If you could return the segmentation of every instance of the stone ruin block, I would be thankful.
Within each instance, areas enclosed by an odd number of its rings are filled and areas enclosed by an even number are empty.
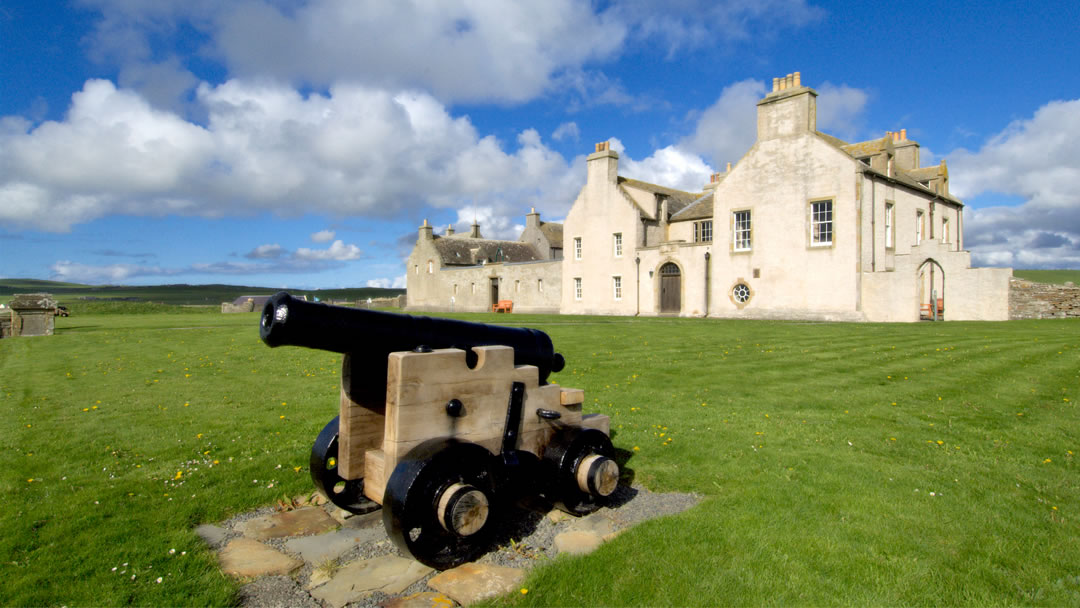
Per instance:
[[[15,294],[9,304],[10,312],[8,335],[13,336],[35,336],[52,335],[54,331],[54,325],[57,303],[51,294],[38,293],[34,294]]]

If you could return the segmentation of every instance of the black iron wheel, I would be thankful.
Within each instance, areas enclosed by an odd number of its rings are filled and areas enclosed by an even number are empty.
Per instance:
[[[339,417],[335,417],[322,430],[313,445],[309,463],[312,479],[317,489],[335,505],[354,514],[364,514],[378,509],[379,505],[364,496],[364,479],[346,480],[339,475],[337,464],[339,427]]]
[[[494,519],[500,509],[496,503],[494,457],[488,450],[479,445],[440,439],[427,442],[415,448],[396,466],[387,483],[383,501],[383,521],[388,535],[401,550],[423,564],[439,570],[445,570],[474,560],[488,550]]]
[[[606,498],[614,489],[611,478],[613,466],[616,483],[619,470],[614,462],[614,448],[608,436],[599,430],[577,427],[567,427],[555,434],[543,453],[542,466],[549,484],[545,494],[557,507],[573,515],[582,516],[593,512],[605,504]],[[595,479],[608,479],[603,488],[596,488]],[[585,480],[584,489],[579,480]]]

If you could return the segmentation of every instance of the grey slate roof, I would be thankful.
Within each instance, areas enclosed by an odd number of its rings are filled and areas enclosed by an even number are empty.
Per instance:
[[[692,203],[670,217],[670,222],[706,219],[713,217],[713,193],[710,192],[702,195]]]
[[[547,239],[551,247],[562,247],[563,237],[563,224],[559,223],[541,222],[540,225],[540,230]]]
[[[440,256],[442,265],[459,266],[469,266],[498,261],[505,262],[521,262],[536,261],[542,259],[530,244],[513,241],[506,241],[490,239],[461,238],[456,234],[448,238],[434,236],[434,245]]]
[[[653,193],[664,195],[668,200],[668,210],[670,214],[675,214],[697,201],[702,195],[702,193],[692,193],[665,187],[650,183],[618,176],[618,184],[621,186],[627,186]]]

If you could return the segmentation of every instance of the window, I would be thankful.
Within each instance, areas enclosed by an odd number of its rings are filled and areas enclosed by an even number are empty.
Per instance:
[[[885,203],[885,215],[884,219],[885,227],[885,247],[888,249],[894,248],[894,203]]]
[[[538,278],[537,283],[537,288],[538,292],[543,292],[543,280]]]
[[[950,243],[949,236],[949,220],[947,217],[943,217],[942,222],[942,242],[946,243]]]
[[[923,238],[923,234],[924,212],[921,210],[917,210],[916,213],[915,236],[915,244],[918,245],[920,244]]]
[[[732,225],[733,229],[732,242],[734,251],[749,251],[751,248],[751,212],[747,210],[733,212],[732,217]]]
[[[453,294],[456,296],[458,292],[458,286],[457,284],[453,284]]]
[[[811,203],[811,247],[826,246],[830,246],[833,242],[833,215],[832,200],[825,200],[821,201],[816,201]]]
[[[614,256],[617,258],[622,257],[623,253],[622,233],[613,233],[613,240]]]
[[[520,293],[521,288],[520,285],[520,280],[515,280],[515,291],[516,293]]]
[[[575,300],[582,301],[582,292],[583,294],[582,285],[582,280],[579,276],[578,278],[574,278],[574,286]]]
[[[574,237],[574,260],[582,260],[582,241],[581,237]]]
[[[733,288],[732,295],[737,304],[744,304],[749,300],[751,294],[748,286],[743,283],[739,283]]]
[[[419,266],[420,265],[416,264],[414,266],[414,275],[418,275],[419,270]]]
[[[859,162],[860,162],[864,164],[865,166],[870,167],[872,163],[872,159],[871,155],[866,157],[858,158]]]
[[[613,276],[613,294],[614,300],[618,301],[622,299],[622,285],[621,276]]]
[[[427,273],[432,275],[433,271],[433,261],[429,260],[427,263]]]
[[[476,293],[476,287],[475,283],[471,283],[471,293],[474,294]]]
[[[705,220],[703,221],[695,222],[693,226],[694,234],[694,242],[712,242],[712,220]]]

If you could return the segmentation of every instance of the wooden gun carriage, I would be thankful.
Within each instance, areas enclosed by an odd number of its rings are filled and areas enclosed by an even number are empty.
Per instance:
[[[609,418],[602,415],[582,416],[583,391],[547,383],[548,374],[562,370],[564,362],[545,333],[533,329],[515,328],[308,303],[281,291],[266,303],[260,321],[260,336],[268,346],[295,345],[343,353],[339,416],[327,423],[312,447],[310,466],[314,484],[334,504],[352,513],[366,513],[382,506],[386,532],[400,549],[429,566],[443,570],[474,559],[487,550],[491,531],[508,501],[524,491],[541,495],[570,514],[581,515],[595,511],[615,490],[620,475],[609,436]]]

